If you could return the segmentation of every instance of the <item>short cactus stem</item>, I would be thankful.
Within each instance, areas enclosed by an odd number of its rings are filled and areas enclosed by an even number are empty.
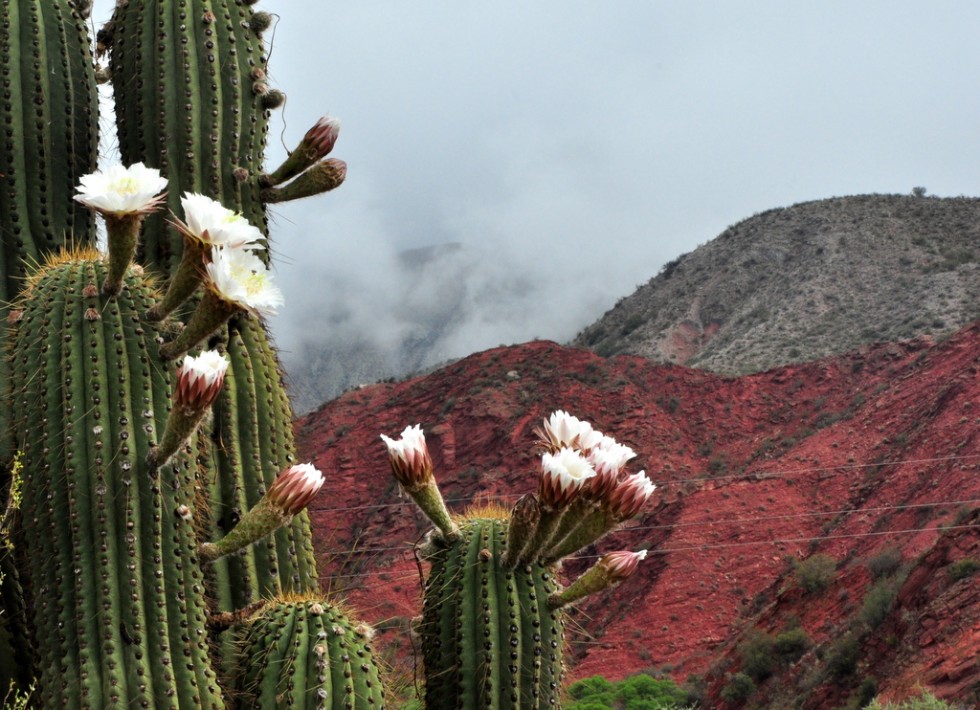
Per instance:
[[[149,309],[144,315],[145,319],[152,322],[158,322],[164,319],[189,298],[191,297],[204,280],[205,264],[205,258],[209,251],[209,246],[196,239],[185,237],[181,261],[175,273],[169,283],[167,291],[162,300]]]
[[[225,300],[210,289],[206,289],[203,296],[190,320],[174,340],[161,346],[159,353],[162,359],[169,360],[177,357],[194,347],[213,333],[234,315],[244,309],[238,305]]]
[[[307,132],[297,148],[292,151],[284,162],[273,172],[260,178],[264,188],[279,185],[287,181],[311,167],[331,152],[339,134],[340,124],[338,119],[328,116],[324,116]]]
[[[543,505],[542,504],[537,524],[530,539],[517,556],[515,564],[520,565],[529,563],[542,557],[560,524],[566,509]]]
[[[548,606],[552,609],[557,609],[573,603],[585,597],[599,592],[620,582],[634,574],[640,561],[646,557],[647,551],[643,550],[638,552],[622,551],[610,553],[604,556],[563,591],[551,594],[548,598]]]
[[[562,535],[557,533],[550,542],[548,550],[542,557],[545,564],[552,564],[565,557],[574,553],[595,542],[616,528],[617,524],[608,511],[599,506],[595,506],[589,511],[582,510],[569,512],[565,519],[572,521],[573,525]]]
[[[202,543],[198,549],[202,562],[210,562],[238,551],[269,535],[292,521],[293,516],[303,511],[323,486],[324,480],[322,473],[310,464],[297,464],[280,473],[261,500],[244,515],[235,527],[222,539],[214,543]]]
[[[346,178],[347,166],[345,162],[339,159],[329,158],[314,165],[300,175],[296,179],[282,187],[269,187],[262,190],[261,197],[264,203],[276,203],[289,201],[317,195],[334,189],[340,186]]]
[[[541,512],[537,499],[533,494],[525,494],[517,502],[513,508],[507,530],[506,547],[501,563],[507,568],[513,569],[517,565],[520,554],[532,536],[540,518]]]
[[[114,297],[120,292],[125,274],[135,255],[140,227],[143,220],[143,214],[105,214],[105,221],[108,239],[109,257],[109,267],[102,286],[102,294],[108,297]]]
[[[434,479],[430,480],[414,488],[405,490],[413,499],[419,508],[440,532],[446,542],[451,543],[460,539],[459,527],[452,518],[446,506],[443,498]]]

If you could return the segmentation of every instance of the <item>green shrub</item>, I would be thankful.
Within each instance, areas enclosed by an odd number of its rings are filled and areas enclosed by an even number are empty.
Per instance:
[[[952,564],[948,568],[948,575],[953,581],[957,581],[973,574],[980,569],[980,560],[972,558],[964,558]]]
[[[761,681],[771,676],[775,666],[774,641],[769,635],[762,633],[757,633],[749,636],[746,641],[742,643],[739,649],[742,660],[742,672],[756,681]]]
[[[851,633],[832,643],[827,655],[827,670],[834,678],[844,678],[854,672],[860,652],[860,647],[857,639]]]
[[[755,691],[755,684],[751,677],[742,671],[733,675],[723,689],[721,694],[723,699],[732,702],[742,702],[749,698]]]
[[[658,680],[646,674],[638,674],[622,681],[618,684],[616,692],[616,699],[623,703],[625,710],[641,710],[667,708],[672,708],[685,701],[685,693],[670,680]]]
[[[864,599],[859,616],[860,620],[873,629],[878,627],[887,617],[892,608],[900,586],[899,580],[891,578],[886,578],[875,583],[870,589]]]
[[[886,548],[869,560],[867,565],[870,573],[875,580],[891,575],[897,571],[903,560],[902,552],[897,548]]]
[[[836,569],[836,561],[832,556],[822,553],[809,556],[806,560],[794,562],[795,568],[794,572],[798,586],[806,593],[810,594],[825,591],[830,585],[833,580]]]
[[[614,688],[614,684],[602,676],[597,675],[580,680],[574,683],[569,687],[568,692],[571,697],[576,700],[584,699],[590,696],[602,693],[612,692]]]
[[[951,705],[937,698],[929,692],[925,692],[917,698],[909,698],[898,703],[881,703],[876,700],[867,706],[867,710],[953,710],[956,706]]]
[[[810,638],[802,628],[797,627],[786,631],[778,635],[775,640],[773,646],[773,650],[778,657],[785,662],[793,662],[799,659],[810,647],[812,643]]]

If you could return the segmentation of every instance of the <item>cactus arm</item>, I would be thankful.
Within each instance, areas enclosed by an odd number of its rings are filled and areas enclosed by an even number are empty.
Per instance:
[[[542,567],[539,573],[533,574],[535,596],[539,611],[538,618],[540,622],[540,641],[536,644],[534,654],[540,649],[541,669],[540,681],[538,686],[542,695],[539,699],[539,708],[551,708],[557,705],[560,697],[561,683],[564,673],[562,651],[564,622],[560,612],[549,608],[547,602],[548,597],[557,590],[558,586],[555,580],[553,569]]]

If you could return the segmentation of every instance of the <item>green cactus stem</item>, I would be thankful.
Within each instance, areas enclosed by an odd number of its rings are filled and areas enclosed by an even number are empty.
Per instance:
[[[270,187],[262,190],[261,197],[267,203],[280,203],[317,195],[337,188],[343,183],[346,177],[347,167],[343,160],[330,158],[320,162],[308,169],[292,181],[281,187]]]
[[[433,546],[427,558],[432,568],[426,581],[421,632],[426,681],[426,704],[433,708],[543,709],[560,707],[560,684],[563,676],[562,655],[564,619],[561,611],[548,608],[547,598],[558,591],[555,570],[536,563],[513,569],[501,564],[506,547],[507,517],[503,511],[488,509],[469,513],[461,524],[461,540],[447,546]]]
[[[197,468],[183,455],[175,457],[156,480],[146,475],[143,462],[172,398],[173,374],[156,363],[159,332],[138,317],[152,302],[153,293],[136,269],[131,269],[117,299],[101,299],[97,284],[105,278],[105,265],[95,252],[87,252],[56,260],[33,277],[22,300],[23,317],[17,325],[13,364],[13,414],[23,461],[23,538],[32,591],[32,612],[37,641],[40,705],[44,707],[91,707],[220,708],[224,705],[211,663],[205,628],[204,576],[196,560],[196,534],[191,516],[182,512],[194,506]]]
[[[319,598],[286,598],[277,602],[271,602],[247,622],[241,645],[239,665],[242,671],[239,682],[240,706],[244,710],[327,710],[332,709],[381,710],[385,707],[384,691],[369,643],[372,632],[367,625],[353,623],[341,607]]]

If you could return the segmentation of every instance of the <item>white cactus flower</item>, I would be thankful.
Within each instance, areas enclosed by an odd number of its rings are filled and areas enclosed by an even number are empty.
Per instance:
[[[580,452],[570,448],[563,448],[555,454],[545,453],[542,457],[542,473],[539,489],[542,502],[555,508],[567,505],[585,482],[597,474],[590,463]]]
[[[282,293],[272,280],[271,272],[258,256],[248,250],[222,247],[215,247],[212,252],[212,261],[206,265],[207,276],[216,294],[222,299],[263,315],[275,315],[277,307],[282,305],[284,301]]]
[[[167,188],[167,180],[161,176],[159,170],[147,167],[142,163],[137,163],[127,167],[118,164],[111,166],[105,171],[99,171],[81,177],[75,200],[105,215],[145,214],[158,208],[164,198],[161,192]]]
[[[185,193],[181,199],[186,221],[175,220],[174,224],[181,233],[210,246],[219,246],[239,248],[256,248],[258,243],[263,237],[261,231],[240,214],[232,211],[211,198],[197,193]]]

